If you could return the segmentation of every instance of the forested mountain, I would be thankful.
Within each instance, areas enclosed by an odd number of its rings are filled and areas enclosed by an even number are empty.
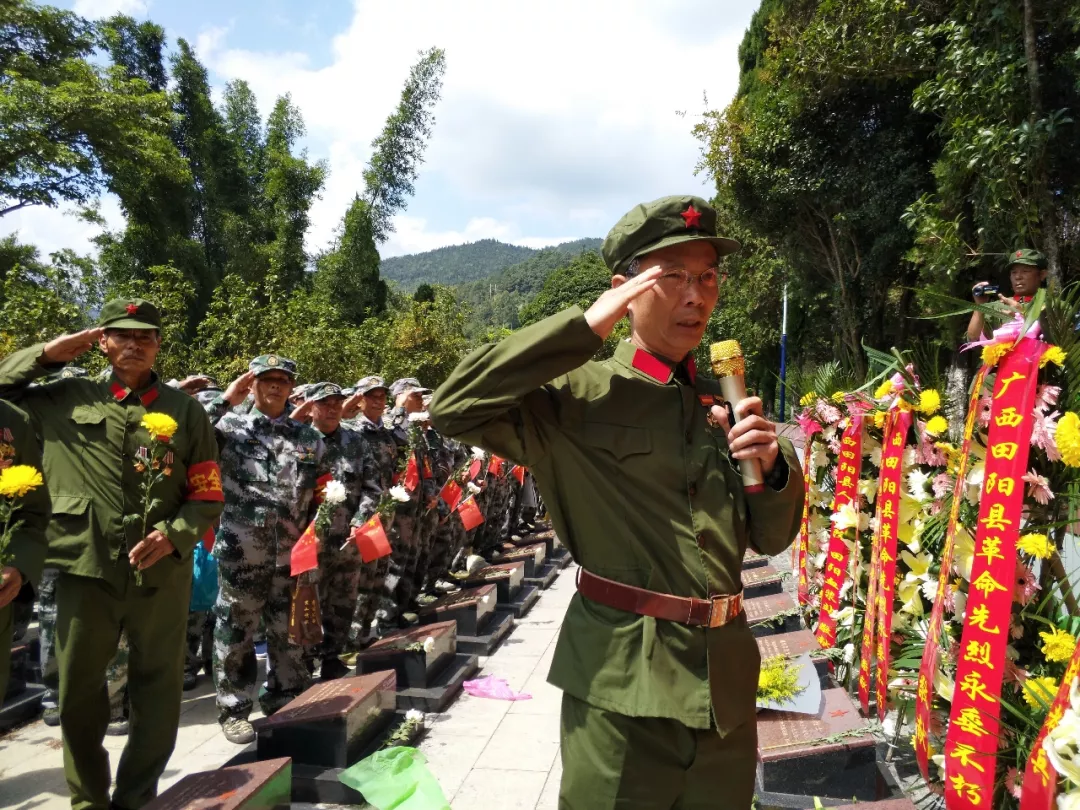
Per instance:
[[[396,282],[407,290],[412,290],[424,283],[457,286],[487,278],[545,252],[554,251],[565,257],[572,257],[587,249],[599,249],[601,239],[584,238],[542,250],[519,246],[488,239],[462,245],[450,246],[422,253],[385,259],[381,263],[381,277]]]

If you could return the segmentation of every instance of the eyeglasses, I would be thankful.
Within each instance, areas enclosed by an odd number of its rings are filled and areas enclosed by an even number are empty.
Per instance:
[[[710,267],[697,274],[692,273],[681,266],[668,266],[663,269],[657,283],[668,292],[677,292],[690,287],[696,282],[705,290],[715,290],[718,286],[720,275],[719,267]],[[641,270],[626,273],[627,278],[637,275]]]
[[[157,341],[158,335],[157,331],[152,329],[120,330],[108,329],[105,334],[107,338],[121,345],[125,345],[133,343],[140,346],[151,346]]]

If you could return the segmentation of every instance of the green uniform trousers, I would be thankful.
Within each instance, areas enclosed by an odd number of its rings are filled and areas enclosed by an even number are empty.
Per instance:
[[[165,588],[151,589],[128,584],[125,595],[120,595],[100,579],[61,573],[57,585],[57,652],[60,681],[60,715],[64,749],[64,764],[73,810],[109,810],[110,762],[103,742],[110,714],[105,672],[118,647],[122,627],[129,640],[129,671],[130,733],[118,767],[113,803],[120,808],[138,808],[156,796],[158,781],[175,746],[180,714],[190,578],[178,577]]]
[[[749,810],[753,799],[757,752],[757,722],[748,722],[722,737],[716,729],[691,729],[677,720],[662,718],[636,718],[602,710],[564,693],[561,717],[561,754],[563,769],[558,808],[562,810]]]
[[[7,689],[11,663],[11,647],[14,625],[14,607],[11,603],[0,609],[0,703],[2,703]]]

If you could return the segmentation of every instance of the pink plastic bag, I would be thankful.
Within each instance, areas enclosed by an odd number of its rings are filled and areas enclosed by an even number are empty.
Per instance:
[[[487,676],[479,679],[463,682],[463,689],[472,696],[495,699],[512,701],[533,699],[531,695],[523,693],[516,693],[510,689],[509,684],[503,679],[492,676]]]

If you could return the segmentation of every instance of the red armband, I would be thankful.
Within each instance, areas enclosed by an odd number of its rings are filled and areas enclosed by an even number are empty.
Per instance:
[[[187,473],[187,500],[199,500],[223,502],[224,497],[219,466],[215,461],[206,461],[197,463],[189,467]]]

